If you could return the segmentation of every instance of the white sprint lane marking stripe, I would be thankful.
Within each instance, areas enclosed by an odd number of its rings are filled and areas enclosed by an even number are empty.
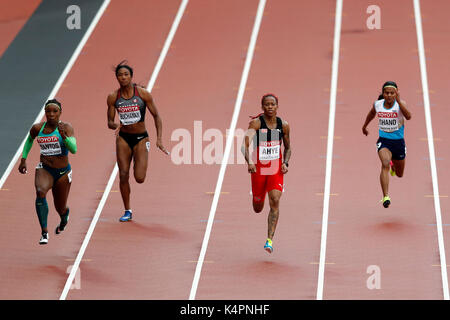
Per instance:
[[[320,254],[317,293],[317,300],[323,300],[324,273],[325,271],[326,247],[329,209],[330,189],[332,165],[333,142],[335,117],[338,74],[339,55],[342,12],[343,0],[336,0],[336,6],[333,53],[330,99],[330,105],[328,131],[327,146],[326,168],[324,192],[323,209],[322,226]]]

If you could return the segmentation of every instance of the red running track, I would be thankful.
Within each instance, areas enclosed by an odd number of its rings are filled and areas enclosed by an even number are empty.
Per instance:
[[[337,194],[330,199],[329,223],[325,272],[324,299],[442,299],[441,272],[439,266],[439,256],[436,226],[429,225],[436,222],[432,198],[425,197],[432,194],[428,155],[428,146],[426,142],[426,132],[413,6],[413,1],[404,0],[395,2],[379,1],[382,14],[382,30],[370,30],[366,28],[366,8],[373,3],[369,1],[344,2],[343,13],[341,47],[335,129],[333,169],[331,179],[331,192]],[[380,92],[382,84],[389,79],[397,82],[402,99],[406,101],[409,109],[412,113],[412,119],[405,124],[405,137],[407,148],[406,166],[404,178],[391,178],[389,188],[392,201],[390,208],[385,210],[379,202],[382,197],[379,176],[381,165],[377,155],[375,144],[379,133],[375,118],[369,127],[369,137],[363,136],[361,129],[367,113]],[[369,289],[366,282],[373,273],[368,271],[369,266],[378,266],[380,271],[380,289]]]
[[[450,26],[448,22],[448,17],[446,13],[450,11],[450,2],[443,0],[430,2],[422,1],[421,5],[425,50],[430,94],[431,112],[438,180],[439,184],[440,201],[442,216],[444,242],[446,247],[447,266],[449,265],[450,251],[449,238],[450,240],[450,220],[449,216],[450,210],[450,184],[449,180],[450,174],[450,155],[448,145],[450,138],[450,133],[448,127],[448,119],[450,119],[450,111],[448,107],[448,102],[450,98],[448,91],[448,76],[450,73],[450,63],[448,59],[448,53],[450,50]],[[430,202],[434,199],[430,198]]]
[[[330,206],[324,292],[324,299],[442,299],[442,287],[431,180],[412,1],[403,0],[393,3],[381,0],[382,30],[366,30],[366,9],[371,2],[344,3]],[[320,4],[295,1],[283,3],[272,1],[267,3],[237,128],[246,130],[249,116],[258,113],[261,94],[272,91],[280,97],[279,115],[290,123],[293,154],[280,209],[280,218],[274,240],[274,254],[268,255],[262,248],[266,236],[268,207],[259,215],[251,212],[250,178],[245,165],[229,164],[198,288],[196,299],[316,299],[321,227],[335,2],[330,0]],[[80,151],[71,158],[74,181],[69,199],[71,218],[68,228],[60,237],[50,233],[50,243],[44,247],[38,245],[39,227],[34,211],[33,167],[38,161],[38,148],[34,147],[28,160],[29,174],[22,177],[15,168],[5,183],[0,204],[5,211],[17,213],[3,217],[4,224],[15,228],[4,229],[0,237],[0,271],[2,275],[1,299],[58,299],[68,276],[67,269],[74,261],[115,163],[114,133],[106,128],[106,95],[118,86],[111,67],[126,57],[135,68],[135,81],[147,84],[180,2],[133,0],[133,7],[127,2],[111,2],[57,95],[64,103],[62,120],[73,123]],[[80,289],[69,291],[68,299],[188,299],[206,225],[219,169],[217,165],[198,164],[176,165],[154,147],[155,133],[152,119],[146,119],[152,143],[147,181],[141,185],[132,182],[133,223],[118,223],[123,207],[116,180],[82,262]],[[180,128],[193,132],[194,121],[201,121],[203,132],[212,127],[224,133],[229,125],[241,75],[258,1],[191,1],[188,6],[153,91],[156,103],[163,119],[164,144],[170,149],[179,143],[170,135]],[[378,178],[380,165],[375,151],[376,125],[371,123],[369,137],[362,136],[360,127],[384,80],[396,80],[414,118],[406,123],[407,163],[404,179],[390,179],[392,206],[385,210],[379,202],[381,194]],[[445,76],[450,66],[447,61],[448,33],[445,14],[448,3],[438,0],[439,13],[434,4],[423,3],[424,34],[427,51],[436,152],[441,195],[449,195],[446,141],[450,138],[443,119],[447,119]],[[380,266],[381,289],[369,290],[366,285],[370,265]],[[449,238],[448,197],[441,199],[444,227],[444,240]],[[49,228],[53,228],[59,221],[50,196]],[[133,16],[132,32],[117,22],[125,16]],[[139,44],[139,50],[128,48],[127,44]],[[194,149],[189,160],[194,161]]]

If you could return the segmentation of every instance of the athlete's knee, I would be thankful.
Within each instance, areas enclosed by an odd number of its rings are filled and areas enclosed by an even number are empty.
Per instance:
[[[259,213],[263,210],[264,206],[264,202],[255,202],[254,200],[253,204],[253,208],[255,213]]]
[[[381,162],[383,170],[384,169],[389,169],[390,167],[390,160],[382,160]]]
[[[279,207],[280,197],[276,196],[274,197],[269,197],[270,207],[276,209]]]
[[[135,181],[140,184],[144,183],[145,179],[145,175],[143,176],[135,176]]]
[[[278,208],[278,206],[280,203],[280,198],[281,196],[277,194],[270,195],[269,193],[269,198],[270,206],[271,208],[276,207]]]
[[[121,182],[128,182],[129,178],[129,172],[127,171],[121,171],[119,174],[120,183]]]
[[[262,205],[261,207],[255,207],[254,205],[254,212],[256,213],[260,213],[263,209]]]

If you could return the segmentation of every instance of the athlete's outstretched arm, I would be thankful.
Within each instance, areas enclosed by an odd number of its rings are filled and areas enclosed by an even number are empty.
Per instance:
[[[281,168],[282,174],[287,173],[288,169],[288,164],[291,156],[290,135],[290,127],[287,121],[283,121],[283,140],[284,146],[283,159],[283,163]]]
[[[143,88],[138,88],[140,94],[142,99],[143,99],[146,104],[148,109],[152,115],[154,119],[155,126],[157,133],[157,139],[156,146],[162,151],[166,154],[170,154],[169,153],[165,148],[162,143],[162,120],[159,114],[153,99],[149,91]]]
[[[376,116],[376,112],[374,107],[373,105],[366,117],[365,123],[364,124],[362,128],[363,134],[367,136],[369,132],[368,133],[367,126],[375,117]]]
[[[107,114],[107,122],[108,128],[114,130],[118,128],[119,126],[120,125],[114,122],[115,114],[115,107],[114,105],[116,97],[116,95],[113,91],[113,93],[109,94],[107,98],[107,107],[108,105]]]

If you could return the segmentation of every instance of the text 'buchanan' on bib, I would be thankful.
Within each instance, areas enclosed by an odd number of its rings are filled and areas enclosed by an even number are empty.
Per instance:
[[[139,106],[135,105],[136,106],[126,106],[117,108],[117,109],[119,113],[119,118],[122,124],[124,125],[128,125],[133,124],[139,122],[141,115]]]

